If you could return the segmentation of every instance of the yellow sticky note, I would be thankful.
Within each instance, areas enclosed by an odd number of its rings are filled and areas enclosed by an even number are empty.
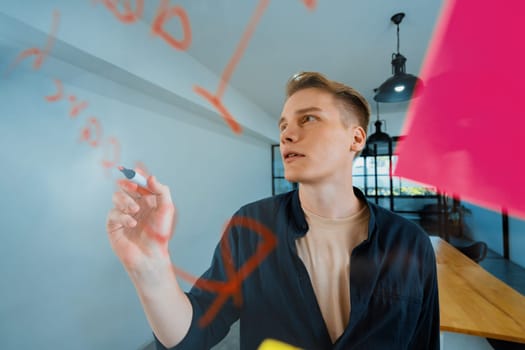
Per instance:
[[[259,350],[301,350],[301,349],[285,343],[283,342],[272,339],[265,339],[261,344],[258,349]]]

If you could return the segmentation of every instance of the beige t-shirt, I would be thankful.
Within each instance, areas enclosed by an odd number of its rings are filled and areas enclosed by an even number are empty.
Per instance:
[[[350,315],[350,259],[353,249],[368,237],[369,210],[367,204],[362,204],[362,208],[356,213],[346,218],[332,219],[321,217],[303,208],[309,228],[308,232],[301,238],[296,240],[297,251],[307,270],[319,305],[332,342],[337,340],[348,324]]]

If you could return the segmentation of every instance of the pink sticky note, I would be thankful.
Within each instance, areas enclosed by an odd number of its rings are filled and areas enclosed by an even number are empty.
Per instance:
[[[523,149],[525,144],[525,44],[523,22],[525,2],[521,0],[509,0],[499,4],[472,0],[447,0],[420,75],[424,82],[423,94],[411,102],[404,131],[406,138],[397,151],[400,157],[394,174],[422,183],[435,186],[443,191],[460,195],[462,199],[499,211],[504,207],[508,208],[509,214],[525,217],[525,166]]]

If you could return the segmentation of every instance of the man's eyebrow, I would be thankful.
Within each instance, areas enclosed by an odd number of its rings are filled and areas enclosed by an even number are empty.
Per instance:
[[[318,107],[307,107],[302,109],[296,110],[295,114],[302,114],[314,111],[322,111],[322,109]]]
[[[306,113],[315,111],[320,112],[322,112],[322,109],[318,107],[306,107],[308,108],[303,108],[295,111],[295,114],[298,115]],[[285,118],[283,117],[282,116],[279,120],[278,125],[282,125],[280,124],[285,121]]]

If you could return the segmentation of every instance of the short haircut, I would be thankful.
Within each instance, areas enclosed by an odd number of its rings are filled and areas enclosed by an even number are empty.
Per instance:
[[[342,119],[343,125],[348,127],[351,121],[350,112],[353,112],[357,117],[359,126],[367,133],[370,116],[370,107],[367,101],[357,90],[342,83],[328,79],[323,75],[317,72],[299,72],[290,78],[286,87],[286,97],[288,98],[298,91],[309,88],[317,88],[327,92],[331,93],[343,108]]]

